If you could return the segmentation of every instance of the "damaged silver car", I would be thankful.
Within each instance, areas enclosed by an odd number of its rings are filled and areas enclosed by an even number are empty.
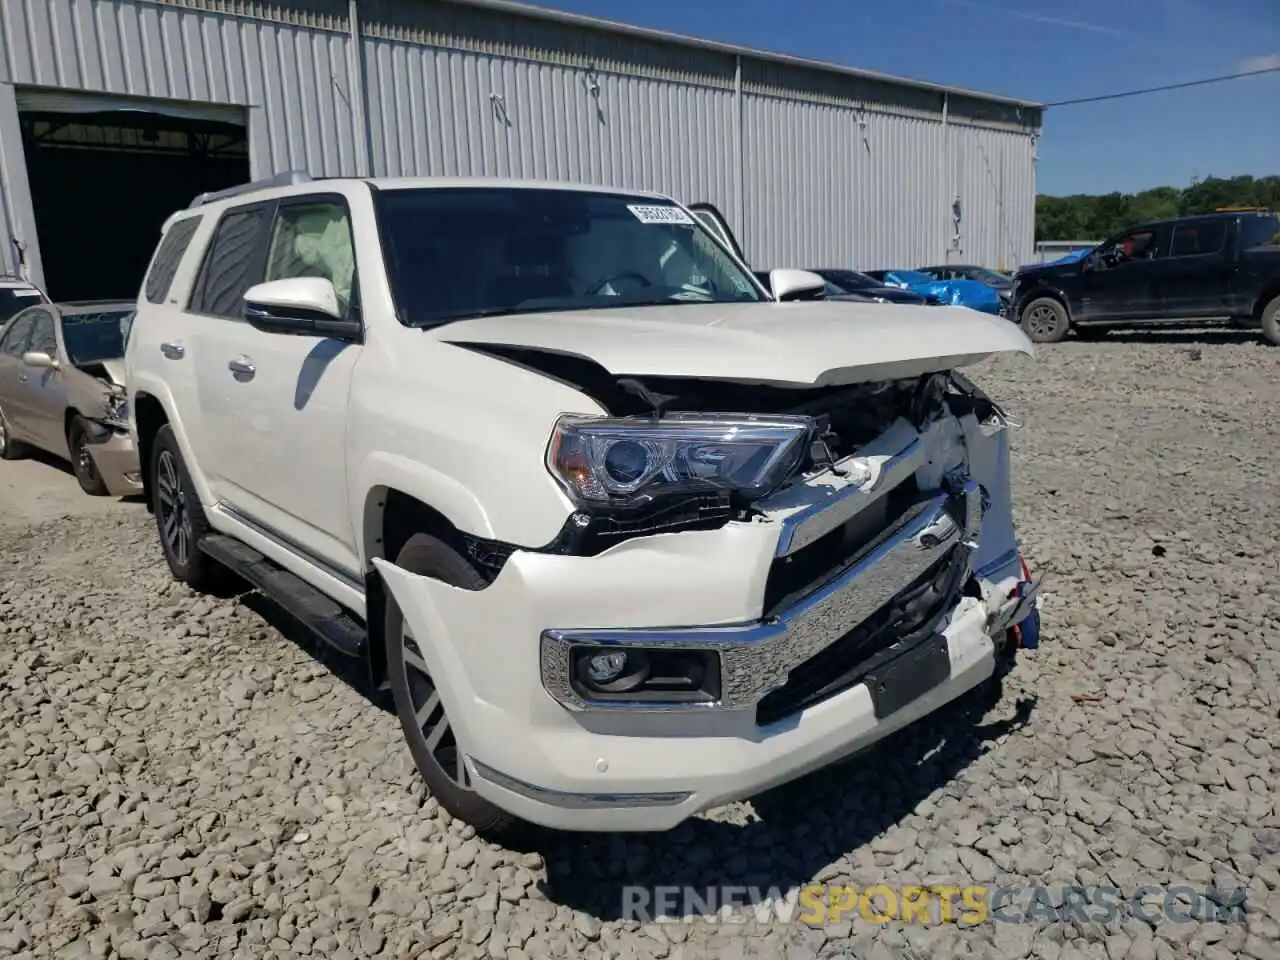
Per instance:
[[[142,493],[137,453],[129,432],[129,412],[125,387],[123,353],[136,304],[128,301],[82,301],[36,304],[14,315],[0,331],[0,459],[16,459],[33,447],[69,460],[82,489],[92,495],[128,496]]]

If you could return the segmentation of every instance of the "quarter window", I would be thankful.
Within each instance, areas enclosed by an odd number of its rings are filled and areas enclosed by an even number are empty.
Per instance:
[[[344,203],[324,202],[290,204],[279,207],[268,251],[264,279],[268,281],[306,277],[327,279],[333,284],[340,306],[345,314],[352,299],[354,276],[354,249],[348,213]]]
[[[228,212],[218,224],[201,270],[201,275],[191,306],[193,312],[228,318],[240,318],[243,313],[243,294],[254,282],[257,243],[265,216],[265,207],[258,206]]]
[[[11,356],[20,357],[26,350],[34,324],[35,318],[35,313],[26,313],[18,316],[11,322],[0,343],[0,353]]]
[[[180,263],[202,219],[199,215],[181,220],[174,224],[160,242],[144,284],[144,295],[149,302],[158,304],[163,302],[168,293]]]

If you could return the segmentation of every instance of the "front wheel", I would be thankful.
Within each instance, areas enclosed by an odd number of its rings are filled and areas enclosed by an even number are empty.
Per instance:
[[[1036,343],[1054,343],[1064,339],[1070,328],[1070,320],[1065,307],[1061,302],[1051,297],[1042,297],[1030,302],[1021,312],[1020,324],[1029,338]]]
[[[1280,345],[1280,294],[1271,300],[1263,309],[1261,315],[1261,329],[1266,340],[1273,345]]]
[[[89,442],[89,429],[85,420],[77,414],[72,420],[68,432],[68,448],[75,476],[82,490],[87,494],[93,496],[106,496],[109,492],[105,482],[99,472],[88,448]]]
[[[417,767],[430,792],[446,812],[491,838],[507,832],[518,823],[515,817],[484,799],[474,790],[466,763],[423,653],[423,638],[416,638],[389,590],[385,618],[385,658],[392,692],[403,733]],[[437,538],[421,533],[411,536],[394,561],[397,566],[409,572],[433,578],[462,589],[479,590],[486,584],[476,571],[459,553]]]

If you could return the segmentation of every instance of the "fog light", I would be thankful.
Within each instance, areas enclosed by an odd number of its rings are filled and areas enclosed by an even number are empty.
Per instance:
[[[594,683],[603,684],[611,682],[621,675],[627,666],[627,653],[618,651],[595,654],[588,658],[586,668],[589,677]]]

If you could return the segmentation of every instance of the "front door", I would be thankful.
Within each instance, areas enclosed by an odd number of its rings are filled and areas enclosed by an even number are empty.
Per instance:
[[[1161,231],[1154,227],[1142,227],[1115,237],[1103,244],[1081,263],[1081,289],[1079,317],[1086,320],[1114,320],[1139,319],[1155,315],[1159,306],[1156,282],[1159,269],[1156,265],[1162,254]]]
[[[33,371],[24,365],[21,358],[27,350],[36,317],[35,310],[29,310],[18,314],[11,320],[0,339],[0,411],[4,417],[5,425],[14,438],[30,439],[24,425],[27,419],[24,415],[23,404],[26,399],[25,384]]]
[[[325,557],[325,566],[358,581],[360,566],[347,496],[345,434],[349,386],[360,346],[322,337],[265,332],[251,326],[241,317],[227,320],[217,336],[202,344],[197,368],[202,409],[209,433],[218,439],[218,497],[243,520],[313,561]],[[344,197],[311,195],[284,199],[252,214],[260,239],[237,287],[236,301],[242,313],[244,291],[256,282],[297,277],[320,277],[330,280],[347,312],[358,312],[350,218]]]
[[[35,311],[35,318],[28,351],[43,353],[60,362],[56,368],[28,368],[26,379],[22,382],[24,415],[27,419],[25,429],[37,445],[46,450],[62,456],[69,455],[65,416],[67,405],[66,379],[70,362],[64,357],[60,358],[55,330],[55,317],[47,307]]]

